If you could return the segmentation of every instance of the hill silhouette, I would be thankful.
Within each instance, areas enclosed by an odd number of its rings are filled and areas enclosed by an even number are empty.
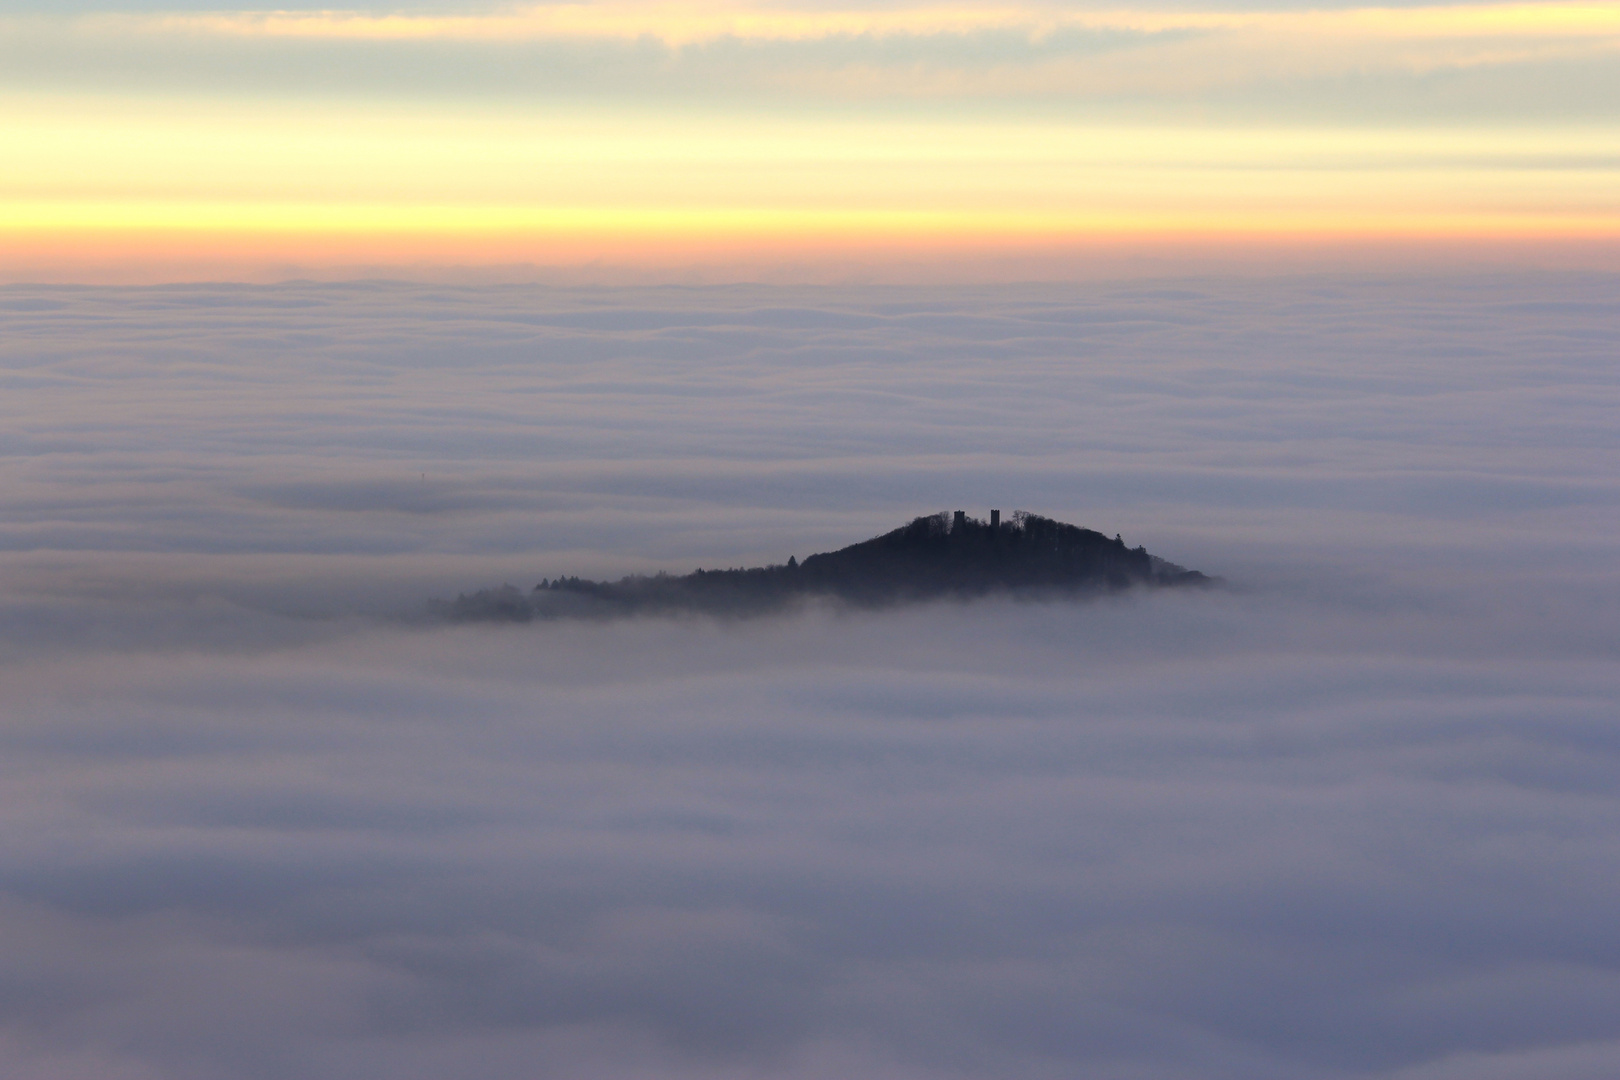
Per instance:
[[[1091,530],[1020,511],[1003,523],[994,511],[989,524],[959,512],[920,517],[893,531],[841,549],[765,567],[694,571],[686,575],[633,575],[611,583],[569,577],[545,580],[528,593],[509,585],[462,596],[436,605],[437,613],[456,620],[527,621],[538,618],[686,611],[753,614],[779,609],[803,598],[827,598],[863,607],[946,598],[968,598],[995,593],[1034,595],[1098,593],[1137,587],[1208,586],[1218,580],[1161,559]]]

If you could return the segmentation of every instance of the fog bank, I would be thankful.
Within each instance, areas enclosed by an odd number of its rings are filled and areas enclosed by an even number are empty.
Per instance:
[[[1620,1067],[1620,941],[1611,914],[1620,872],[1620,557],[1615,416],[1620,294],[1610,277],[1524,275],[965,290],[456,290],[380,284],[152,289],[0,289],[0,812],[0,1072],[30,1080],[305,1078],[843,1078],[1597,1078]],[[1226,591],[1122,594],[1083,604],[988,601],[859,613],[814,606],[791,617],[445,627],[406,620],[431,596],[539,578],[772,563],[842,546],[944,506],[1047,512],[1229,580]]]

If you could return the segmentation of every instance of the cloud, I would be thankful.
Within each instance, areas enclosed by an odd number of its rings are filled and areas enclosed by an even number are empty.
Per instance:
[[[1616,306],[1607,276],[1510,276],[1438,282],[1320,277],[1295,284],[1193,281],[1167,293],[1138,285],[773,290],[765,287],[641,290],[302,284],[114,291],[19,287],[4,290],[6,334],[0,355],[10,407],[3,441],[12,459],[0,544],[13,558],[144,552],[156,558],[383,555],[527,560],[535,576],[781,559],[851,542],[947,504],[1041,510],[1139,542],[1179,533],[1298,543],[1467,544],[1467,536],[1575,546],[1596,541],[1616,507],[1613,470],[1583,448],[1605,443],[1612,390],[1605,374]],[[552,565],[548,553],[601,552],[591,565]],[[1165,556],[1196,567],[1211,559],[1180,547]]]
[[[1004,1075],[1383,1076],[1459,1054],[1571,1052],[1611,1035],[1617,979],[1607,910],[1615,872],[1611,655],[1537,656],[1535,630],[1498,613],[1491,643],[1463,642],[1470,618],[1433,614],[1390,641],[1393,612],[1208,597],[1068,607],[977,605],[858,618],[824,615],[740,627],[673,621],[514,631],[370,631],[314,647],[258,653],[97,658],[87,678],[77,656],[10,674],[8,809],[22,823],[2,856],[11,928],[42,945],[8,961],[7,977],[60,987],[12,1008],[9,1022],[43,1052],[119,1054],[160,1076],[385,1075],[412,1051],[479,1076],[635,1074],[813,1076],[829,1051],[865,1075]]]
[[[1049,113],[1052,105],[1085,103],[1088,118],[1206,124],[1213,115],[1243,122],[1411,123],[1472,118],[1499,123],[1545,115],[1561,123],[1613,121],[1607,101],[1620,24],[1602,7],[1576,4],[1489,4],[1357,7],[1268,5],[1211,10],[1183,6],[1099,11],[1081,7],[950,5],[835,8],[738,5],[685,9],[662,4],[616,3],[471,11],[102,12],[64,19],[0,12],[8,26],[4,84],[14,92],[322,98],[475,104],[530,102],[535,94],[570,103],[640,101],[665,110],[674,102],[709,102],[735,111],[739,91],[801,119],[804,104],[975,102],[992,109]]]
[[[30,1080],[602,1077],[945,1080],[978,1076],[1315,1080],[1591,1076],[1613,1072],[1620,1035],[1620,937],[1614,929],[1620,556],[1613,477],[1617,292],[1612,276],[1519,273],[964,288],[482,288],[388,284],[0,289],[0,469],[0,761],[0,934],[0,1071]],[[1229,592],[1127,596],[1084,605],[988,603],[728,622],[682,619],[449,628],[392,619],[430,597],[507,580],[778,560],[862,538],[925,509],[1042,509],[1235,581]]]

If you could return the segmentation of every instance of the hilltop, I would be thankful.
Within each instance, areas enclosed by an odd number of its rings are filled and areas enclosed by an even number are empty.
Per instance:
[[[452,619],[521,621],[559,616],[629,614],[681,610],[749,614],[778,609],[802,598],[828,598],[865,607],[946,598],[968,598],[995,593],[1034,595],[1098,593],[1136,587],[1210,586],[1218,580],[1166,561],[1098,532],[1020,511],[1003,523],[995,510],[988,523],[959,511],[922,517],[890,532],[835,551],[765,567],[694,571],[686,575],[629,576],[611,583],[568,577],[544,580],[527,594],[511,585],[461,596],[436,608]]]

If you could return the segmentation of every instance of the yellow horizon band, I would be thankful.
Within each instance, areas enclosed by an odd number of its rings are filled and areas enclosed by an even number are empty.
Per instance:
[[[113,233],[147,233],[474,238],[520,235],[641,235],[651,237],[817,236],[826,234],[875,237],[936,236],[1034,238],[1054,236],[1241,233],[1262,235],[1382,233],[1390,235],[1620,236],[1620,213],[1533,211],[1299,211],[1174,213],[1118,211],[1034,212],[925,210],[728,208],[391,206],[338,204],[242,204],[211,202],[27,202],[0,202],[0,235],[25,236]]]

